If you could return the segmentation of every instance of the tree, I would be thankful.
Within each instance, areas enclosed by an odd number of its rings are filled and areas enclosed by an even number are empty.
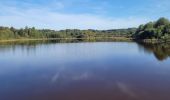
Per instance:
[[[154,23],[152,22],[151,22],[147,23],[147,24],[143,26],[144,30],[149,30],[154,28]]]
[[[155,38],[160,39],[164,39],[170,36],[167,36],[170,35],[170,23],[168,19],[164,18],[161,18],[159,19],[155,22],[150,22],[144,25],[140,25],[136,32],[134,36],[136,37],[134,38],[141,39],[150,39]],[[167,33],[168,35],[166,35]]]
[[[164,29],[164,33],[169,34],[170,34],[170,24],[169,24],[165,26]]]
[[[0,30],[0,39],[7,39],[14,38],[14,34],[9,28],[5,27],[1,27]]]
[[[166,25],[170,24],[169,20],[163,17],[161,18],[155,23],[155,27],[158,28],[159,26]]]

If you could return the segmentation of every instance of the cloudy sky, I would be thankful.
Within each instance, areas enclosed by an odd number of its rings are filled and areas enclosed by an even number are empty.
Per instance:
[[[160,17],[165,17],[170,18],[170,0],[0,0],[0,26],[13,26],[17,28],[19,28],[27,26],[31,27],[34,26],[37,28],[46,28],[58,30],[63,29],[114,29],[121,28],[136,27],[141,24],[158,19]]]

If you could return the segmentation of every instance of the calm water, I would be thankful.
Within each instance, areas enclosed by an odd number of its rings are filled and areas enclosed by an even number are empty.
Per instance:
[[[131,42],[98,42],[66,43],[52,43],[48,42],[48,43],[4,44],[0,44],[0,100],[170,100],[170,45],[166,44],[153,45],[139,44]]]

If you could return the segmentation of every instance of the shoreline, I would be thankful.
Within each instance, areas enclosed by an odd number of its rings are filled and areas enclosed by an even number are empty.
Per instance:
[[[16,39],[12,39],[0,40],[0,43],[17,42],[23,41],[21,42],[28,41],[42,41],[45,40],[43,41],[54,40],[95,40],[102,39],[100,40],[104,39],[102,40],[106,39],[110,39],[114,41],[133,41],[133,39],[132,38],[120,37],[97,37],[93,38],[26,38]]]
[[[170,43],[170,40],[154,39],[142,39],[144,40],[130,38],[124,37],[96,37],[94,38],[28,38],[12,39],[4,40],[0,40],[0,43],[7,43],[18,42],[22,42],[37,41],[51,41],[55,40],[53,41],[58,40],[78,40],[82,41],[80,40],[84,41],[82,40],[93,41],[93,40],[96,41],[94,40],[99,41],[103,41],[101,40],[105,41],[109,40],[107,41],[113,41],[128,42],[132,42],[132,41],[140,43],[148,43],[152,44],[165,43]]]

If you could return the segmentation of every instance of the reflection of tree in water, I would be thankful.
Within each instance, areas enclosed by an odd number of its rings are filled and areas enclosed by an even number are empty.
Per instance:
[[[165,45],[165,43],[161,44],[151,44],[139,43],[140,46],[144,47],[145,51],[150,52],[152,52],[158,60],[162,61],[168,58],[169,56],[170,58],[170,44],[166,43]]]
[[[110,38],[99,38],[95,39],[53,39],[49,40],[51,39],[47,40],[32,40],[26,41],[28,40],[22,41],[18,41],[4,42],[0,42],[0,51],[1,53],[4,52],[12,50],[14,53],[16,49],[21,48],[23,52],[24,51],[27,51],[28,53],[31,52],[36,51],[37,46],[44,45],[49,45],[59,43],[73,43],[88,42],[107,42],[105,41],[110,42],[115,41],[114,39]]]

